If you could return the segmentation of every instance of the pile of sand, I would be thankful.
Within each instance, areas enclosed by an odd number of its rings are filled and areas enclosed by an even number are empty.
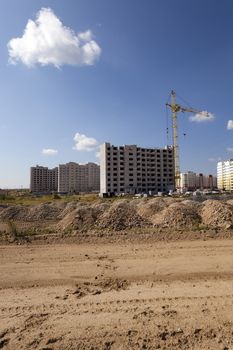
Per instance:
[[[64,205],[53,203],[43,203],[43,204],[32,206],[17,205],[9,206],[1,211],[0,214],[0,220],[5,221],[11,220],[18,221],[22,221],[29,222],[45,220],[56,220],[62,212],[64,208]]]
[[[181,203],[181,204],[186,206],[191,207],[197,208],[201,206],[201,203],[193,200],[187,199],[185,200],[179,203]]]
[[[76,204],[75,209],[69,211],[65,207],[65,213],[67,214],[62,213],[63,218],[57,225],[57,229],[64,231],[71,231],[75,230],[83,232],[93,229],[97,226],[99,217],[109,206],[106,202],[101,204],[92,204],[94,205],[86,204]]]
[[[141,217],[145,218],[149,218],[155,214],[161,211],[168,206],[169,203],[164,199],[160,198],[152,198],[154,199],[144,200],[139,200],[139,202],[137,204],[137,212]]]
[[[65,205],[63,210],[60,214],[58,218],[61,219],[62,219],[68,214],[69,214],[77,208],[80,207],[81,203],[80,203],[76,201],[71,201],[73,202],[70,202],[66,204]],[[84,203],[83,205],[85,205]]]
[[[218,201],[219,200],[206,200],[203,204],[200,212],[202,220],[203,223],[209,226],[222,227],[231,227],[232,224],[233,226],[233,208],[230,204]]]
[[[144,219],[137,213],[136,206],[134,202],[127,201],[117,201],[112,204],[110,208],[101,215],[99,219],[99,227],[103,229],[111,229],[117,231],[133,228],[146,226],[150,223],[145,219]]]
[[[198,210],[197,210],[194,205],[193,207],[179,203],[174,203],[160,212],[152,216],[150,219],[153,224],[157,226],[166,227],[173,229],[174,227],[174,229],[182,227],[189,227],[189,228],[193,227],[197,225],[201,222],[201,219],[198,213]]]
[[[226,201],[226,203],[233,206],[233,199],[230,199]]]
[[[62,212],[64,208],[60,205],[55,204],[57,203],[53,203],[47,204],[49,203],[45,203],[43,204],[39,204],[41,205],[31,207],[27,217],[27,221],[31,221],[48,220],[56,220]]]
[[[27,216],[29,212],[30,209],[31,208],[20,205],[14,205],[4,208],[0,213],[0,220],[4,222],[5,221],[13,220],[22,221],[26,221]]]
[[[4,209],[8,207],[8,205],[6,205],[0,204],[0,212],[4,210]]]
[[[87,232],[93,230],[114,231],[118,231],[139,228],[145,228],[152,225],[163,228],[175,229],[184,228],[195,228],[201,223],[210,227],[218,227],[229,228],[233,227],[233,200],[226,201],[212,200],[207,200],[201,203],[191,200],[185,200],[181,201],[173,198],[145,198],[141,199],[122,200],[106,201],[98,201],[94,203],[74,202],[67,203],[61,202],[43,203],[43,204],[31,206],[18,205],[0,206],[0,222],[5,222],[12,220],[24,224],[35,223],[35,227],[40,223],[51,221],[48,224],[58,232]]]

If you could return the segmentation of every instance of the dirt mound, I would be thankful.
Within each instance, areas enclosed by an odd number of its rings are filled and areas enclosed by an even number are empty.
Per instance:
[[[111,229],[117,231],[133,228],[145,226],[149,224],[146,220],[141,217],[137,212],[135,203],[132,203],[128,201],[119,201],[113,203],[111,207],[100,216],[99,221],[99,227],[105,229]]]
[[[230,199],[226,201],[226,203],[233,206],[233,199]]]
[[[64,232],[86,232],[94,230],[107,232],[114,231],[121,231],[136,228],[148,228],[151,224],[162,228],[177,229],[184,227],[190,228],[195,227],[200,223],[210,227],[214,227],[233,228],[233,208],[232,201],[207,200],[202,203],[197,202],[193,200],[185,200],[181,201],[173,198],[143,198],[139,199],[106,201],[99,201],[94,203],[80,202],[71,202],[67,204],[63,202],[44,203],[36,206],[12,205],[0,207],[0,221],[3,223],[11,220],[23,225],[33,225],[36,227],[41,223],[54,225],[55,231]]]
[[[0,220],[5,221],[11,220],[18,221],[23,221],[28,222],[46,220],[55,220],[57,219],[59,215],[63,210],[62,206],[55,203],[44,203],[39,205],[28,207],[29,206],[20,205],[16,205],[10,206],[4,209],[0,212]]]
[[[162,212],[158,213],[151,217],[151,222],[155,225],[157,225],[163,227],[167,227],[177,229],[175,228],[186,227],[193,227],[197,225],[201,222],[201,218],[198,214],[197,210],[195,210],[195,207],[191,207],[183,205],[179,203],[174,203],[168,207],[163,210]]]
[[[53,203],[47,204],[49,203],[45,203],[37,206],[31,207],[29,212],[27,216],[27,221],[49,220],[56,220],[59,216],[63,210],[63,208]]]
[[[8,205],[6,205],[0,204],[0,212],[8,207]]]
[[[201,211],[202,222],[207,225],[211,226],[220,227],[228,227],[230,228],[233,224],[233,209],[231,205],[227,203],[221,202],[217,200],[206,200],[203,204]]]
[[[31,208],[27,207],[19,205],[14,205],[7,207],[0,211],[0,220],[4,221],[13,220],[26,220],[28,214],[30,209]]]
[[[76,205],[76,209],[69,211],[66,207],[65,212],[66,210],[66,214],[65,216],[63,211],[62,215],[64,215],[63,219],[58,223],[57,227],[58,231],[60,229],[63,231],[73,230],[77,230],[81,232],[90,230],[96,227],[99,216],[110,206],[106,203],[101,203],[103,204],[92,204],[94,205],[86,204]]]
[[[148,218],[161,211],[166,207],[167,207],[168,204],[164,199],[160,198],[154,198],[146,201],[142,201],[138,202],[137,208],[137,212],[140,216],[144,218]]]
[[[67,203],[64,208],[62,212],[60,214],[58,218],[61,219],[62,219],[68,214],[69,214],[77,208],[80,207],[81,204],[80,203],[76,201],[72,201],[72,202]]]
[[[187,200],[182,201],[181,204],[184,205],[191,207],[198,207],[202,204],[196,201],[187,199]]]

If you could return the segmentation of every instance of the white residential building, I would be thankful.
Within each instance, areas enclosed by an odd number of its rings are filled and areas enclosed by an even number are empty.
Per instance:
[[[57,191],[58,187],[58,168],[56,167],[52,169],[48,169],[48,167],[45,167],[37,165],[36,167],[31,167],[30,170],[30,191],[34,193],[50,193],[54,191]]]
[[[100,191],[102,194],[107,193],[113,193],[117,194],[124,193],[129,193],[133,194],[138,193],[149,193],[166,192],[174,189],[174,153],[172,147],[167,147],[163,149],[153,148],[142,148],[135,145],[114,146],[109,143],[103,143],[100,148]]]
[[[84,192],[99,191],[100,187],[100,166],[94,163],[80,164],[74,162],[70,162],[66,164],[60,164],[58,174],[58,193],[71,193]]]
[[[218,162],[217,165],[217,184],[218,188],[222,190],[233,191],[233,159],[230,159],[230,160]]]

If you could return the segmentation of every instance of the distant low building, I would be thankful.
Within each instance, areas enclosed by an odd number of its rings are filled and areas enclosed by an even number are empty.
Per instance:
[[[190,191],[194,191],[197,189],[203,190],[206,189],[212,190],[216,188],[217,188],[217,177],[213,175],[205,175],[201,173],[197,173],[190,171],[182,173],[181,174],[181,182],[180,180],[181,186],[181,191],[183,192]]]
[[[56,192],[58,188],[58,167],[51,169],[50,168],[37,165],[35,167],[31,167],[30,170],[30,191],[34,193],[47,193]]]
[[[233,191],[233,159],[232,159],[225,161],[221,161],[217,163],[217,185],[220,190]]]

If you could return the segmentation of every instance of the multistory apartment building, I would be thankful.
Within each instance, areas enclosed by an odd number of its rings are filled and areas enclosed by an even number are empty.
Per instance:
[[[86,164],[88,177],[88,191],[100,191],[100,165],[98,164],[89,162],[89,163]]]
[[[74,162],[70,162],[66,164],[60,164],[58,174],[58,193],[71,193],[84,192],[99,191],[100,187],[100,166],[94,163],[80,164]]]
[[[195,190],[196,188],[197,179],[196,178],[196,173],[191,171],[187,171],[189,172],[181,173],[180,176],[180,186],[182,191],[186,191]]]
[[[197,189],[203,190],[205,189],[209,189],[211,190],[217,187],[217,180],[216,176],[210,175],[205,175],[201,173],[196,173],[191,171],[187,171],[189,172],[181,173],[181,190],[182,192],[189,191],[193,191]]]
[[[163,149],[155,148],[142,148],[135,145],[114,146],[109,143],[103,143],[100,148],[100,191],[102,194],[107,193],[116,193],[114,194],[127,193],[133,194],[140,193],[149,193],[166,192],[174,189],[175,185],[174,180],[174,153],[172,147],[167,147]]]
[[[31,167],[30,170],[30,191],[34,193],[50,193],[54,191],[57,191],[58,187],[58,168],[56,167],[52,169],[48,169],[48,167],[45,167],[37,165],[36,167]]]
[[[233,159],[230,159],[230,160],[218,162],[217,165],[217,184],[218,188],[222,190],[233,191]]]

